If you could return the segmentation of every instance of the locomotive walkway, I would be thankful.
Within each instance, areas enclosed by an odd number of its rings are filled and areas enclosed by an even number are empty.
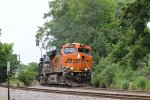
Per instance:
[[[150,100],[150,92],[133,91],[129,91],[115,90],[106,90],[85,88],[64,88],[46,87],[43,86],[39,87],[28,87],[30,88],[26,87],[11,87],[11,89],[23,90],[30,91],[36,91],[40,92],[53,93],[69,95],[72,95],[87,96],[99,98],[103,98],[102,97],[106,98],[110,98],[124,100]],[[1,86],[6,88],[8,87],[6,86]]]

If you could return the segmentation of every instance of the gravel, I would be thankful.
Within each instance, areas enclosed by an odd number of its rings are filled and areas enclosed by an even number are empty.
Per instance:
[[[118,99],[102,98],[98,98],[85,96],[81,96],[69,95],[60,94],[52,93],[46,93],[31,91],[20,90],[10,89],[10,100],[120,100]],[[8,100],[8,93],[7,88],[4,88],[0,87],[0,100]]]

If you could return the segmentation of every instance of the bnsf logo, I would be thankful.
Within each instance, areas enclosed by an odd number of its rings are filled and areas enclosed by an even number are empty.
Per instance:
[[[65,63],[80,63],[81,61],[81,59],[76,59],[68,58]]]

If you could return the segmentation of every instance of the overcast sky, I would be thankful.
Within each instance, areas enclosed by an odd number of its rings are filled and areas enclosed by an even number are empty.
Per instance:
[[[47,13],[49,11],[48,2],[50,0],[0,0],[0,27],[2,30],[2,34],[0,38],[0,41],[4,43],[14,43],[14,45],[13,49],[15,54],[20,54],[22,63],[27,64],[31,62],[39,62],[40,54],[40,50],[39,48],[35,46],[35,36],[37,29],[38,26],[42,26],[43,22],[44,24],[43,13]]]

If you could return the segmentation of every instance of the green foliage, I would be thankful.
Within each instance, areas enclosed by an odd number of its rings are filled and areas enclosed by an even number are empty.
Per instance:
[[[28,67],[28,65],[24,64],[20,64],[20,65],[19,69],[22,70],[29,68]]]
[[[26,86],[31,85],[32,81],[35,80],[35,73],[31,71],[26,70],[22,70],[19,75],[18,78],[21,82],[25,83],[25,85],[28,85]]]
[[[131,46],[129,49],[129,53],[125,55],[122,61],[123,64],[126,64],[126,66],[130,66],[134,69],[136,70],[138,67],[141,67],[140,61],[144,58],[142,57],[145,57],[147,52],[148,52],[148,49],[140,45],[133,45],[135,46]]]
[[[146,83],[145,91],[146,90],[150,90],[150,81],[149,79]]]
[[[96,40],[100,40],[101,38],[105,38],[104,36],[102,37],[100,36],[104,33],[109,35],[111,31],[112,30],[116,30],[111,25],[113,24],[110,23],[114,21],[111,19],[115,15],[114,11],[115,11],[114,3],[115,5],[115,0],[91,0],[85,1],[87,0],[82,1],[78,0],[65,0],[61,1],[55,0],[50,2],[50,7],[51,11],[45,14],[44,13],[44,18],[48,18],[52,17],[52,20],[48,21],[47,20],[41,28],[40,26],[38,32],[37,30],[36,38],[36,42],[38,46],[40,42],[44,41],[43,44],[46,41],[48,41],[46,47],[54,46],[59,47],[63,44],[65,43],[72,42],[78,42],[86,44],[90,44],[89,45]],[[103,48],[101,50],[93,49],[96,51],[102,51],[105,46],[106,45],[102,44]],[[96,41],[93,45],[93,48],[97,43]],[[111,27],[111,29],[107,28],[110,27]],[[116,32],[114,31],[114,35]],[[98,48],[100,48],[99,45]],[[53,38],[50,37],[52,36]],[[45,37],[46,35],[46,39]]]
[[[100,59],[100,58],[96,52],[94,56],[93,54],[93,60],[94,64],[98,65],[97,64],[99,63]]]
[[[135,82],[130,82],[129,86],[129,90],[137,90],[137,86],[136,86]]]
[[[145,77],[139,76],[140,77],[136,77],[134,80],[135,84],[136,88],[135,86],[136,90],[144,90],[146,86],[147,79]]]
[[[96,75],[97,76],[93,75],[94,77],[93,76],[91,82],[92,86],[97,87],[99,87],[99,77]]]
[[[125,13],[124,18],[128,19],[130,22],[130,23],[136,31],[137,33],[137,35],[142,34],[142,35],[145,34],[144,29],[145,31],[146,25],[149,20],[150,12],[149,14],[150,10],[150,4],[149,0],[137,0],[133,3],[129,4],[127,8],[125,9]]]
[[[111,53],[112,53],[112,60],[115,62],[121,61],[124,56],[128,53],[127,44],[126,46],[126,41],[122,41],[124,40],[120,41],[117,45],[114,45],[113,49],[114,48]]]
[[[9,44],[5,43],[4,44],[0,42],[0,76],[1,80],[0,78],[1,81],[5,81],[7,77],[6,69],[7,61],[10,61],[11,68],[10,66],[11,69],[10,70],[12,76],[15,72],[19,62],[17,59],[17,55],[15,54],[13,54],[13,50],[12,47],[13,49],[13,44]]]
[[[103,70],[102,71],[99,76],[99,74],[98,73],[99,79],[99,86],[105,88],[110,86],[113,80],[114,74],[114,67],[112,66],[105,66],[107,67]]]
[[[126,90],[129,88],[129,81],[127,80],[123,80],[121,84],[121,89]]]
[[[20,72],[18,77],[19,81],[23,82],[24,84],[28,86],[28,85],[32,85],[32,82],[36,79],[37,75],[38,64],[36,62],[32,62],[27,65],[22,64],[20,68],[21,72]]]
[[[124,89],[128,89],[129,83],[131,81],[132,81],[133,74],[134,72],[131,68],[127,68],[127,69],[122,66],[118,65],[116,68],[116,70],[114,74],[113,81],[113,87],[116,88]]]
[[[99,64],[96,66],[95,67],[96,70],[94,71],[92,80],[91,81],[92,85],[94,85],[96,87],[104,87],[102,88],[106,87],[110,86],[110,85],[112,82],[112,80],[114,72],[114,67],[111,67],[111,65],[109,65],[110,63],[109,59],[106,59],[102,58]]]
[[[11,78],[10,81],[10,86],[14,86],[18,87],[20,82],[19,80],[15,78]]]
[[[145,36],[140,38],[140,45],[141,45],[148,48],[149,50],[150,48],[150,40],[149,42],[150,34],[150,30],[148,29],[146,29],[145,32],[146,33]]]
[[[38,64],[36,62],[32,62],[27,65],[27,70],[34,71],[32,72],[37,72],[38,68]]]
[[[104,58],[102,57],[98,65],[95,66],[95,70],[96,68],[95,72],[94,70],[95,74],[101,73],[102,70],[106,68],[106,66],[112,65],[111,64],[110,59],[108,58]]]

